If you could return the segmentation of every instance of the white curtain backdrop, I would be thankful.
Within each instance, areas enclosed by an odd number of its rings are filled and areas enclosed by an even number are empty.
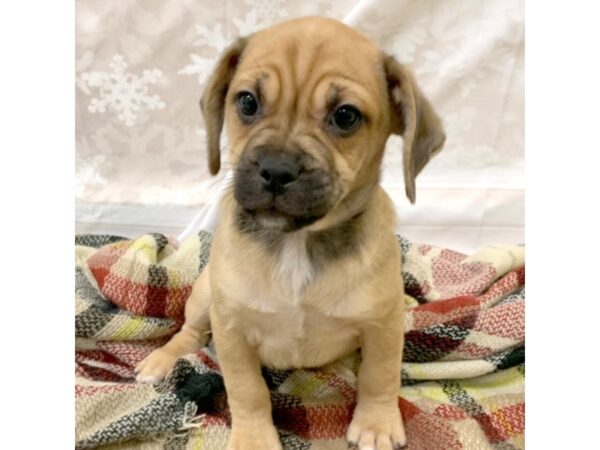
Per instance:
[[[131,236],[150,231],[183,237],[203,226],[214,227],[214,208],[225,173],[211,178],[206,168],[205,133],[198,106],[199,95],[220,51],[236,38],[282,20],[307,15],[322,15],[337,18],[363,31],[381,47],[412,69],[418,82],[443,119],[447,134],[446,147],[417,178],[417,204],[412,206],[405,200],[401,166],[401,140],[393,137],[387,145],[382,184],[396,202],[400,223],[398,231],[409,238],[470,252],[484,244],[498,242],[523,242],[524,188],[524,152],[523,71],[524,43],[523,2],[516,0],[330,0],[311,2],[292,0],[76,0],[76,230],[80,232],[113,233]]]

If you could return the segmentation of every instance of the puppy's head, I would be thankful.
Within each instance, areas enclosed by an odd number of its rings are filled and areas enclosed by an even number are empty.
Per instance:
[[[415,198],[415,177],[433,155],[441,149],[445,138],[439,119],[405,68],[379,50],[362,34],[334,20],[314,17],[289,21],[238,40],[222,55],[201,99],[201,105],[207,129],[210,172],[216,174],[220,167],[220,134],[225,121],[229,132],[230,159],[235,169],[234,189],[240,212],[255,229],[267,228],[285,231],[295,230],[323,218],[355,193],[377,184],[384,146],[391,133],[401,134],[404,141],[404,173],[407,195],[413,203]]]

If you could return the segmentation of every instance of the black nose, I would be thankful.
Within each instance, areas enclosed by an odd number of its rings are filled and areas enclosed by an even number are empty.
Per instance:
[[[300,173],[300,166],[293,155],[283,153],[277,154],[269,154],[261,157],[257,160],[259,175],[263,184],[264,188],[275,195],[280,195],[284,193],[291,183],[297,180]]]

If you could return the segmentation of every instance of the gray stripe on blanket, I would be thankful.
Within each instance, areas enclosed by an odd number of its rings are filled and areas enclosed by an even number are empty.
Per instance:
[[[77,443],[77,448],[92,448],[105,444],[122,442],[137,438],[146,439],[179,429],[184,424],[185,414],[185,406],[173,392],[155,399],[144,407],[126,416],[122,417],[88,438]]]

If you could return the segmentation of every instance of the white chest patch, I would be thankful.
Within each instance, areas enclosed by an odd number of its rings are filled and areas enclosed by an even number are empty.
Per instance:
[[[298,301],[304,289],[311,281],[314,275],[313,268],[306,249],[306,233],[296,232],[298,233],[291,233],[284,241],[278,265],[277,274],[279,281],[291,289],[294,303]]]

